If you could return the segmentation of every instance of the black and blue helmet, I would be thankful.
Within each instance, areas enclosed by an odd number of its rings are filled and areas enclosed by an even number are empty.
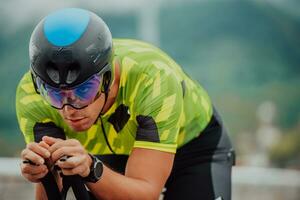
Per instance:
[[[56,88],[71,88],[80,84],[96,73],[103,74],[103,75],[108,73],[110,78],[111,68],[111,61],[113,52],[111,32],[103,20],[98,16],[92,12],[86,10],[75,8],[67,8],[55,12],[47,16],[38,23],[33,32],[30,39],[29,49],[30,59],[30,66],[33,76],[37,76],[46,83]]]

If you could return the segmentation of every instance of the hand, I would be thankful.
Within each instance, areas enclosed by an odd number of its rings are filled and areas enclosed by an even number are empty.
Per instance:
[[[33,142],[28,144],[27,144],[26,148],[21,152],[21,158],[23,161],[23,163],[21,163],[21,172],[24,177],[28,180],[35,183],[40,182],[40,179],[44,177],[48,172],[48,168],[47,168],[45,160],[49,158],[50,156],[50,152],[48,151],[49,145],[42,141],[38,143]]]
[[[83,177],[85,177],[89,175],[90,171],[90,167],[92,162],[91,158],[87,152],[78,140],[74,139],[71,139],[63,140],[47,136],[45,136],[41,139],[50,146],[49,150],[51,154],[51,159],[55,164],[56,165],[61,168],[62,173],[65,175],[75,175],[77,174]],[[66,160],[66,156],[68,157]]]

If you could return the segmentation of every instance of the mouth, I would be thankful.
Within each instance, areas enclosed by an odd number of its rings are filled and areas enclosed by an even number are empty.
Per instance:
[[[66,118],[66,120],[72,123],[72,124],[81,122],[81,121],[85,119],[85,117],[81,118]]]

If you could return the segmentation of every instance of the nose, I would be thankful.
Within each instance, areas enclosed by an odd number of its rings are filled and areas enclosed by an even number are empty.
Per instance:
[[[71,104],[71,105],[75,103],[76,102],[76,98],[73,91],[69,90],[64,90],[63,93],[62,97],[63,95],[63,97],[61,101],[62,101],[62,104],[66,105],[62,108],[65,109],[67,111],[71,109],[75,109],[70,106],[66,106],[69,104]]]
[[[76,109],[69,105],[65,105],[63,108],[63,113],[64,113],[69,116],[76,112]]]

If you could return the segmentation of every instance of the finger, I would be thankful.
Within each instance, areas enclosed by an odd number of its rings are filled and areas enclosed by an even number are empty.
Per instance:
[[[83,156],[73,156],[69,158],[65,161],[58,160],[56,164],[57,165],[61,168],[63,169],[67,169],[74,168],[84,163],[85,159],[85,157]]]
[[[89,169],[87,168],[83,165],[79,165],[78,167],[70,169],[62,169],[62,173],[65,175],[79,175],[83,176],[82,175],[86,176],[88,175],[85,175],[89,173]]]
[[[39,174],[32,175],[33,180],[34,179],[38,179],[36,180],[43,178],[48,172],[48,170],[45,171]]]
[[[21,172],[24,174],[34,175],[42,173],[46,173],[44,172],[49,170],[47,168],[46,165],[41,165],[37,166],[33,165],[23,164],[21,166]]]
[[[53,143],[49,149],[50,152],[52,153],[58,149],[62,147],[71,146],[81,146],[80,142],[78,140],[74,139],[70,139],[66,140],[58,140],[57,142]]]
[[[45,172],[38,174],[33,175],[25,174],[23,176],[30,181],[35,183],[40,182],[43,177],[45,177],[48,172],[49,171],[45,171]]]
[[[52,137],[48,136],[43,136],[42,138],[42,142],[43,141],[50,146],[51,146],[57,142],[60,141],[62,141],[62,139]]]
[[[45,142],[44,141],[40,141],[39,144],[40,146],[46,149],[49,149],[50,146]]]
[[[75,156],[75,155],[83,153],[83,151],[80,147],[78,148],[79,147],[69,146],[64,146],[58,149],[54,152],[52,153],[51,158],[53,162],[55,162],[60,159],[64,156]]]
[[[28,149],[26,149],[22,151],[22,158],[25,160],[29,160],[37,165],[40,165],[44,164],[45,160],[44,162],[44,158],[32,151]]]
[[[46,149],[48,148],[45,148],[39,145],[38,143],[32,142],[33,143],[28,143],[26,148],[30,150],[43,157],[44,158],[49,158],[50,156],[50,152]]]

